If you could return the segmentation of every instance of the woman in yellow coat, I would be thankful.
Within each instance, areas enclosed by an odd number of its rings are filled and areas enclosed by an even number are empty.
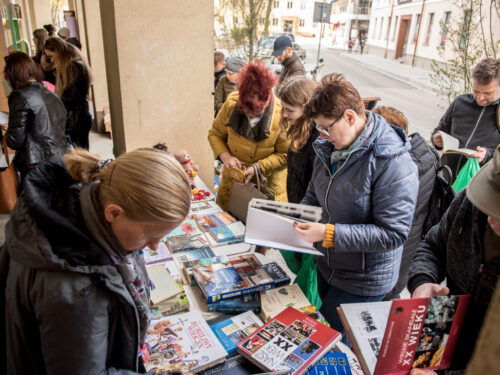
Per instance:
[[[276,82],[276,77],[262,64],[248,63],[240,74],[238,85],[238,91],[229,95],[226,101],[214,120],[208,136],[209,141],[215,157],[220,159],[224,165],[221,181],[217,197],[217,203],[225,210],[230,199],[234,181],[228,170],[235,167],[239,168],[246,167],[245,173],[246,177],[245,184],[253,178],[256,172],[252,164],[257,163],[262,173],[267,179],[267,188],[274,196],[276,201],[286,201],[286,160],[289,142],[280,130],[281,110],[281,104],[279,99],[273,95],[272,89]]]

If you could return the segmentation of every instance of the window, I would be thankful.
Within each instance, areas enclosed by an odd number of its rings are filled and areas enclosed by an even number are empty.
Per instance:
[[[304,27],[305,25],[305,20],[304,19],[300,19],[299,21],[299,25],[300,27]]]
[[[434,19],[434,13],[430,13],[429,17],[429,21],[427,31],[426,38],[424,42],[424,45],[428,46],[430,43],[431,36],[433,23]]]
[[[273,26],[277,26],[278,24],[278,18],[273,18],[272,20],[272,24]]]
[[[383,28],[384,24],[384,19],[385,21],[384,17],[382,17],[379,24],[378,39],[381,39],[382,35]]]
[[[472,12],[471,8],[464,11],[464,14],[462,28],[460,38],[459,49],[464,49],[470,36],[470,25]]]
[[[449,11],[447,12],[445,12],[443,19],[442,27],[441,40],[440,45],[443,46],[445,44],[449,27],[449,25],[451,17],[451,12]]]
[[[273,6],[275,8],[279,8],[279,1],[274,1]]]
[[[421,16],[422,15],[418,14],[416,16],[416,21],[414,25],[413,39],[412,43],[415,43],[417,39],[418,35],[418,31],[420,22],[420,18]]]
[[[394,26],[391,39],[393,41],[395,40],[396,32],[398,25],[398,17],[397,15],[394,23]]]
[[[300,8],[301,10],[305,10],[306,8],[306,4],[303,0],[303,2],[301,2],[301,7]]]
[[[233,16],[233,24],[236,25],[238,24],[238,17],[237,16]]]
[[[293,7],[293,1],[288,1],[287,4],[287,9],[292,9]]]
[[[377,24],[378,18],[375,18],[373,27],[372,32],[372,38],[375,39],[377,27]]]

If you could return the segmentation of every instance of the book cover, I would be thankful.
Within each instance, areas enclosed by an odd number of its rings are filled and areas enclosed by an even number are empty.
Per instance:
[[[347,356],[345,353],[333,352],[328,352],[308,371],[307,375],[352,375]]]
[[[196,216],[196,220],[201,228],[205,231],[207,231],[212,228],[219,226],[231,224],[236,222],[237,220],[230,215],[229,213],[225,212],[216,213],[204,216]]]
[[[449,367],[458,336],[461,328],[470,296],[466,295],[396,300],[385,302],[341,305],[339,309],[340,316],[363,369],[368,374],[401,374],[408,373],[412,368],[441,369]]]
[[[145,344],[141,349],[141,354],[147,371],[155,373],[172,372],[192,372],[196,373],[223,361],[227,354],[225,350],[201,315],[196,312],[188,312],[151,321],[145,340]]]
[[[305,373],[332,348],[341,337],[340,333],[326,326],[291,307],[288,307],[243,341],[237,345],[239,353],[251,361],[265,371],[273,371],[290,370],[292,374],[300,375]]]
[[[306,306],[296,309],[298,310],[318,321],[327,326],[330,327],[330,325],[320,311],[316,309],[316,306],[312,305],[308,305],[310,306]]]
[[[261,309],[260,293],[253,293],[247,294],[238,297],[222,300],[215,302],[207,304],[207,310],[212,311],[228,313],[234,313],[239,312],[252,311],[256,313],[259,313]]]
[[[173,259],[172,255],[168,249],[164,242],[160,242],[157,250],[150,249],[149,247],[143,248],[142,252],[146,265],[161,263]]]
[[[241,245],[244,239],[244,237],[234,238],[230,240],[227,240],[223,242],[219,242],[215,239],[213,235],[210,235],[208,231],[205,236],[207,237],[209,246],[210,246],[215,252],[218,247],[228,246]],[[249,244],[244,244],[249,248],[252,246]]]
[[[238,239],[242,239],[245,234],[245,225],[241,222],[236,222],[231,224],[218,226],[209,229],[208,232],[216,241],[220,243],[231,242]]]
[[[186,219],[177,227],[166,236],[163,239],[167,246],[171,252],[176,252],[188,249],[200,248],[209,246],[207,241],[203,233],[197,226],[195,220],[190,219]]]
[[[237,315],[218,323],[211,325],[210,327],[227,352],[230,357],[237,352],[237,344],[255,331],[262,325],[262,322],[253,312],[250,311]]]
[[[188,216],[192,216],[195,215],[196,217],[200,217],[216,213],[223,212],[221,208],[213,201],[203,201],[201,202],[194,202],[191,204],[190,211]]]
[[[356,356],[352,350],[346,345],[342,342],[340,341],[329,351],[331,352],[338,353],[342,353],[346,354],[348,361],[349,366],[351,371],[353,375],[364,375],[364,373],[360,364]]]
[[[268,321],[278,314],[287,307],[293,307],[297,309],[311,305],[311,304],[306,297],[298,285],[299,284],[291,284],[277,288],[276,288],[261,292],[261,315],[264,321]]]
[[[150,302],[154,305],[178,294],[182,291],[179,286],[175,280],[171,277],[169,272],[166,268],[164,264],[157,264],[146,267],[150,281],[151,287]]]
[[[190,309],[190,303],[183,286],[181,282],[180,286],[181,292],[170,298],[159,303],[154,307],[158,313],[162,316],[167,316]]]
[[[191,284],[190,276],[191,272],[187,272],[183,265],[186,262],[202,259],[215,257],[215,254],[210,247],[204,247],[197,249],[191,249],[178,252],[173,255],[174,260],[181,275],[182,280],[184,284]]]
[[[244,255],[231,256],[226,261],[205,266],[193,267],[193,275],[208,303],[212,303],[217,301],[268,289],[281,285],[288,284],[290,280],[289,276],[275,263],[262,265],[254,254],[248,254]]]
[[[215,366],[209,369],[200,372],[200,375],[251,375],[261,373],[260,369],[246,359],[240,355],[236,355],[227,360],[223,363]]]

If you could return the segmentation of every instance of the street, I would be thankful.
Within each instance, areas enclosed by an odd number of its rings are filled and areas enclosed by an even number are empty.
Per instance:
[[[377,72],[357,62],[342,56],[345,52],[330,49],[327,42],[322,43],[320,57],[324,59],[324,67],[321,72],[321,76],[335,72],[342,73],[358,90],[363,98],[374,96],[383,98],[377,105],[392,106],[403,112],[409,121],[409,133],[419,132],[424,138],[428,140],[433,129],[437,126],[440,119],[448,105],[446,101],[440,98],[433,92],[423,89],[416,88],[405,83]],[[297,42],[307,51],[306,66],[315,66],[318,47],[318,39],[298,37]]]

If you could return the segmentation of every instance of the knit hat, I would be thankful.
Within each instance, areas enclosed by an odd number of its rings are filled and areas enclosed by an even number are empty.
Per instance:
[[[226,71],[228,71],[232,73],[236,73],[240,72],[245,64],[245,62],[242,58],[235,56],[237,57],[232,57],[227,60],[226,65]]]
[[[471,203],[488,216],[500,221],[500,146],[498,146],[495,151],[492,159],[484,166],[477,173],[470,182],[467,188],[467,196]]]
[[[57,35],[63,39],[64,39],[68,38],[70,35],[70,29],[66,27],[64,27],[60,29],[57,34],[59,34]]]

